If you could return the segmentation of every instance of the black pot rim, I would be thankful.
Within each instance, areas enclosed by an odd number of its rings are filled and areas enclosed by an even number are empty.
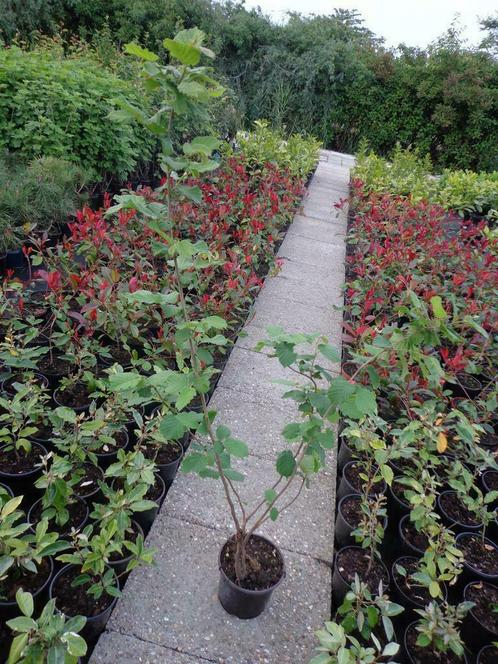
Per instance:
[[[410,509],[410,505],[399,498],[394,491],[392,487],[393,483],[398,481],[399,483],[400,476],[396,475],[398,476],[394,476],[393,480],[392,485],[388,485],[388,489],[389,495],[393,500],[403,508],[409,511]]]
[[[104,471],[100,466],[92,464],[91,462],[86,462],[82,465],[88,467],[97,468],[100,474],[100,478],[99,479],[103,482],[105,482],[105,475]],[[100,491],[100,487],[98,486],[89,494],[84,496],[79,494],[75,492],[76,496],[86,502],[90,498],[91,498]]]
[[[54,562],[51,556],[46,556],[45,559],[48,560],[50,567],[50,572],[45,582],[38,589],[34,591],[30,591],[34,599],[43,592],[51,582],[54,576]],[[7,609],[12,608],[17,606],[17,602],[18,601],[14,600],[7,602],[0,600],[0,607]]]
[[[117,452],[121,449],[125,450],[129,443],[129,435],[125,425],[122,426],[124,427],[118,431],[124,433],[126,437],[126,441],[124,445],[116,445],[113,449],[108,452],[94,452],[95,456],[99,459],[104,459],[109,458],[117,454]]]
[[[20,480],[28,478],[35,474],[40,473],[40,468],[35,468],[26,472],[18,473],[9,473],[1,469],[0,470],[0,477],[6,478],[14,480]],[[49,453],[43,444],[37,441],[31,441],[31,445],[34,445],[41,448],[42,452],[41,456],[45,456]],[[5,444],[0,446],[0,452],[9,445],[10,444]]]
[[[5,484],[0,482],[0,488],[3,488],[12,499],[14,496],[14,494],[12,490],[9,486]]]
[[[357,527],[347,521],[341,509],[342,504],[347,499],[355,498],[360,500],[364,497],[360,494],[355,492],[356,493],[351,493],[347,494],[340,499],[337,508],[337,510],[341,512],[341,516],[344,521],[349,527],[353,528]],[[387,514],[384,518],[384,526],[386,529],[388,519]]]
[[[350,587],[351,587],[351,583],[346,580],[337,565],[337,560],[340,554],[348,550],[354,549],[367,554],[367,550],[362,548],[361,546],[353,545],[348,545],[338,549],[334,556],[334,564],[333,569],[337,571],[341,578],[344,583]],[[387,590],[391,579],[389,571],[387,567],[382,560],[376,558],[375,562],[379,563],[386,573],[387,579],[387,584],[384,590]]]
[[[273,542],[264,536],[254,533],[250,537],[256,537],[270,544],[278,553],[282,562],[282,566],[283,568],[281,577],[276,583],[268,588],[260,590],[247,589],[240,586],[235,583],[228,577],[223,569],[221,559],[222,554],[225,546],[233,539],[234,535],[226,540],[220,549],[218,560],[218,565],[220,573],[226,583],[228,583],[231,588],[250,596],[256,597],[264,595],[276,589],[284,579],[286,575],[285,561],[282,553],[279,547]]]
[[[498,580],[498,572],[495,574],[490,574],[479,570],[468,564],[464,558],[463,564],[467,569],[476,574],[484,580],[494,581]],[[460,539],[468,536],[481,538],[480,535],[475,532],[470,531],[466,531],[461,533],[456,536],[456,542],[457,548]],[[484,541],[493,547],[498,550],[498,545],[485,536]]]
[[[352,485],[346,475],[346,471],[351,465],[361,463],[361,460],[353,459],[345,464],[342,470],[341,478],[344,478],[345,482],[354,490],[350,493],[357,493],[357,492]],[[384,479],[381,479],[381,483],[383,487],[382,494],[385,494],[387,489],[387,484]],[[373,494],[376,495],[378,494]]]
[[[465,601],[467,598],[466,596],[467,590],[470,586],[477,585],[484,583],[496,589],[496,585],[491,583],[484,579],[480,580],[475,580],[471,581],[465,585],[463,592],[463,597]],[[491,634],[494,638],[498,637],[498,631],[494,632],[490,630],[484,625],[481,622],[477,617],[473,611],[474,607],[470,608],[470,612],[476,622],[478,622],[482,629],[486,630],[487,633]]]
[[[403,527],[405,523],[409,522],[410,514],[405,514],[400,520],[398,524],[398,532],[402,540],[406,540],[407,544],[422,557],[424,555],[424,551],[418,548],[407,540],[403,533]]]
[[[29,373],[31,373],[35,376],[41,379],[41,383],[43,384],[45,388],[49,388],[49,382],[46,376],[42,373],[38,371],[31,371],[30,369]],[[13,376],[15,378],[20,372],[12,372],[12,368],[9,376],[3,380],[0,386],[0,391],[4,393],[9,394],[5,388],[5,382],[12,380]]]
[[[71,568],[78,567],[73,564],[66,564],[56,573],[52,580],[50,584],[49,591],[49,595],[50,599],[57,599],[54,595],[53,590],[55,584],[58,579]],[[99,613],[93,616],[85,616],[87,620],[87,624],[91,623],[97,620],[104,614],[115,606],[118,598],[110,596],[112,600],[110,604],[104,609]],[[120,588],[119,577],[116,577],[117,586],[119,590]]]
[[[489,648],[489,650],[494,649],[498,651],[498,647],[491,644],[487,644],[480,649],[477,655],[477,664],[481,664],[481,657]]]
[[[441,504],[441,499],[443,495],[454,494],[458,500],[458,495],[456,491],[452,489],[442,491],[442,492],[438,494],[436,502],[437,502],[437,506],[442,514],[448,521],[464,530],[467,529],[474,532],[480,530],[483,526],[482,522],[474,526],[457,521],[449,517],[444,508]]]
[[[87,404],[80,406],[68,406],[59,401],[58,396],[61,391],[61,387],[54,390],[52,398],[57,405],[63,407],[68,407],[78,413],[82,412],[90,408],[92,399]]]
[[[407,645],[407,635],[409,631],[417,625],[417,621],[412,621],[406,628],[403,635],[403,643],[404,649],[409,661],[409,664],[411,664],[415,661],[411,655]],[[465,652],[464,651],[462,660],[463,664],[468,664],[468,660]]]
[[[420,560],[414,555],[407,554],[403,554],[395,559],[391,566],[391,576],[392,582],[403,597],[407,597],[411,602],[419,607],[424,607],[425,603],[423,602],[420,604],[412,598],[407,596],[406,593],[400,586],[396,579],[394,570],[396,565],[402,560],[407,558],[416,562]],[[441,583],[442,587],[444,596],[443,600],[447,600],[448,591],[445,583]]]
[[[84,504],[86,512],[86,515],[82,522],[77,528],[81,528],[85,525],[88,520],[90,512],[89,507],[85,500],[79,496],[75,494],[76,500]],[[36,523],[32,521],[31,517],[32,511],[36,505],[41,502],[42,498],[40,498],[34,502],[29,509],[27,515],[27,520],[32,529],[36,527]]]
[[[488,476],[492,473],[496,473],[494,474],[498,475],[498,471],[493,469],[489,469],[485,470],[481,477],[482,482],[487,492],[491,492],[492,489],[487,485],[486,480],[486,475],[488,475]]]

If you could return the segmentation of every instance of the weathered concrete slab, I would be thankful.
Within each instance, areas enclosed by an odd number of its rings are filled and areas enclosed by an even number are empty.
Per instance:
[[[284,552],[287,575],[283,583],[275,590],[271,604],[263,615],[253,620],[242,621],[227,614],[218,602],[217,589],[219,574],[217,561],[220,548],[224,540],[223,534],[218,531],[176,520],[161,514],[156,522],[149,538],[150,545],[156,548],[156,566],[138,571],[130,576],[125,593],[110,619],[109,628],[158,645],[222,664],[305,664],[311,656],[315,643],[313,632],[330,613],[330,567],[307,556]],[[102,664],[101,650],[98,646],[91,664]]]
[[[282,548],[332,563],[333,545],[333,503],[335,490],[333,472],[324,471],[311,480],[310,487],[303,490],[292,507],[292,511],[273,522],[268,521],[262,530]],[[221,482],[205,479],[201,485],[195,475],[180,474],[170,490],[164,512],[168,516],[194,524],[217,529],[228,535],[232,533],[231,520],[225,501]],[[248,514],[264,497],[264,491],[272,487],[279,476],[276,472],[274,459],[251,456],[243,460],[233,460],[233,468],[247,475],[245,481],[236,484]],[[298,494],[300,483],[296,483],[283,500],[279,505],[284,505]],[[330,468],[333,468],[332,455],[329,460]],[[200,491],[202,495],[202,500],[198,499]],[[250,444],[251,440],[246,437],[246,441]],[[287,449],[291,449],[291,445],[287,444]]]
[[[174,484],[146,542],[156,549],[156,567],[133,571],[109,624],[109,630],[100,640],[91,660],[92,664],[206,664],[306,664],[316,647],[313,633],[330,615],[330,563],[332,559],[335,476],[335,456],[331,453],[330,470],[320,475],[296,502],[291,513],[265,526],[263,531],[283,547],[288,576],[274,594],[271,605],[260,618],[243,622],[226,614],[217,599],[219,549],[231,531],[220,483],[181,474]],[[289,388],[272,382],[276,379],[299,378],[275,360],[253,350],[268,325],[279,325],[290,332],[320,332],[334,345],[340,345],[342,316],[342,286],[344,279],[344,238],[347,212],[333,208],[334,203],[346,196],[353,157],[322,150],[320,162],[303,205],[304,215],[297,215],[280,249],[281,268],[277,276],[268,278],[245,328],[247,335],[238,339],[209,405],[219,411],[218,422],[228,425],[235,436],[247,441],[252,453],[239,466],[248,473],[248,479],[239,485],[245,501],[251,501],[269,487],[274,477],[275,454],[289,445],[280,434],[282,427],[294,419],[295,406],[280,397]],[[329,362],[332,372],[340,367]]]

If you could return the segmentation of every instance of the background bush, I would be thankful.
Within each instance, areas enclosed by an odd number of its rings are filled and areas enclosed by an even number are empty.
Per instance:
[[[102,177],[107,173],[123,178],[136,168],[139,161],[148,159],[151,149],[151,141],[138,125],[122,125],[112,122],[107,116],[114,107],[113,99],[120,98],[135,102],[139,94],[132,83],[122,80],[109,71],[84,58],[76,59],[54,58],[52,53],[36,51],[26,52],[14,47],[0,49],[0,148],[16,153],[18,157],[29,160],[38,156],[57,156],[76,163],[95,176]]]
[[[102,51],[102,31],[106,29],[116,46],[135,39],[156,52],[161,52],[164,37],[173,35],[178,28],[199,26],[208,36],[208,41],[217,54],[216,68],[238,97],[238,110],[233,116],[242,118],[247,128],[258,118],[268,118],[275,127],[285,127],[289,134],[296,132],[316,135],[327,147],[354,153],[364,138],[379,155],[389,155],[398,141],[405,147],[411,145],[430,155],[436,170],[449,167],[493,170],[498,168],[498,64],[496,58],[496,20],[483,21],[483,45],[472,50],[462,42],[454,28],[427,50],[409,48],[387,49],[366,27],[356,11],[337,10],[330,16],[303,17],[293,14],[285,25],[275,25],[259,10],[246,10],[240,2],[214,2],[210,0],[32,0],[3,0],[8,9],[0,18],[0,35],[10,43],[17,33],[28,42],[36,42],[38,31],[50,35],[60,31],[58,24],[62,22],[70,34],[82,36]]]

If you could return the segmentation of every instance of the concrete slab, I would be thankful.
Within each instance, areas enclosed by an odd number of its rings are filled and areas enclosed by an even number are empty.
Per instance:
[[[339,242],[343,242],[346,234],[346,217],[338,218],[334,221],[326,221],[297,215],[287,233],[288,236],[297,235],[317,241],[333,244],[337,244]]]
[[[107,631],[99,639],[98,646],[91,659],[91,664],[205,664],[210,661],[216,661],[203,658],[193,657],[187,654],[179,652],[167,647],[162,646],[114,631]]]
[[[217,600],[218,572],[218,554],[225,538],[220,532],[173,519],[161,514],[148,539],[148,543],[156,549],[156,567],[134,571],[128,580],[125,595],[118,604],[110,620],[109,628],[158,645],[221,664],[305,664],[311,656],[316,643],[312,632],[330,615],[330,567],[307,556],[284,552],[287,575],[283,583],[275,590],[270,605],[263,615],[253,620],[242,621],[227,614]],[[98,645],[93,663],[101,661]]]
[[[334,244],[317,241],[312,239],[299,237],[287,234],[280,247],[278,254],[279,257],[285,257],[291,260],[295,259],[312,266],[320,266],[327,263],[332,264],[343,264],[345,255],[344,241],[339,237]]]
[[[343,300],[342,293],[342,288],[339,286],[334,287],[326,283],[314,283],[307,280],[292,278],[283,273],[281,273],[275,277],[267,279],[261,292],[258,301],[267,297],[277,298],[306,306],[329,310],[332,304],[336,304],[340,306]]]
[[[267,521],[261,530],[282,548],[332,563],[333,547],[333,524],[334,478],[332,472],[324,470],[310,481],[310,486],[302,491],[288,515],[284,513],[275,522]],[[171,488],[163,510],[165,515],[194,524],[217,529],[228,536],[233,532],[232,523],[220,481],[205,479],[200,483],[196,475],[180,473]],[[264,498],[264,491],[272,487],[279,477],[275,470],[275,459],[250,456],[245,459],[233,459],[233,468],[246,475],[246,480],[235,485],[241,496],[245,509],[249,514]],[[296,483],[279,505],[284,505],[297,495],[300,483]],[[249,446],[257,437],[253,434],[252,438],[244,437]],[[333,469],[333,460],[331,454],[327,464]],[[291,445],[287,444],[287,449],[292,449]]]

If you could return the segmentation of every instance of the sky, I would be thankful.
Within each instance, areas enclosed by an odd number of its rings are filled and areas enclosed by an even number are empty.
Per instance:
[[[460,24],[463,29],[463,35],[471,45],[477,45],[484,35],[479,31],[478,18],[494,14],[498,9],[498,0],[340,0],[336,1],[332,0],[245,0],[246,8],[259,6],[277,21],[282,21],[286,11],[296,11],[303,14],[315,13],[320,14],[332,13],[334,8],[358,9],[366,21],[366,26],[378,36],[384,37],[388,46],[396,46],[402,43],[412,46],[424,47],[443,33],[449,26],[456,13],[460,15]]]

